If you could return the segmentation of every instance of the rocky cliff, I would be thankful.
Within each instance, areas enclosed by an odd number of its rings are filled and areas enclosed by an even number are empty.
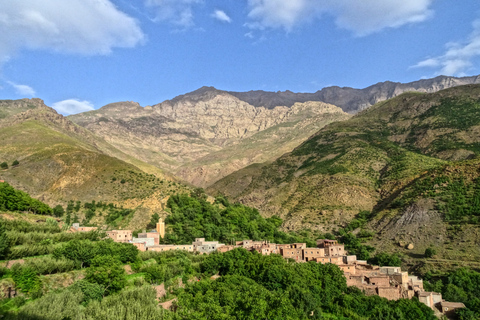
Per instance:
[[[207,86],[196,91],[156,105],[143,108],[132,102],[114,103],[93,111],[68,117],[73,121],[102,137],[108,142],[126,153],[141,160],[179,175],[183,179],[195,185],[204,187],[232,172],[255,162],[262,162],[272,160],[291,150],[325,125],[331,122],[350,118],[340,108],[320,102],[297,103],[290,107],[280,106],[273,108],[255,107],[225,92]]]

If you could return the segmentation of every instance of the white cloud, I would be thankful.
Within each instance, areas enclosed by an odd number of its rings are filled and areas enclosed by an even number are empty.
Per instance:
[[[60,101],[53,104],[52,107],[53,108],[60,113],[64,115],[68,115],[73,114],[94,110],[94,105],[91,103],[87,101],[82,101],[75,99],[68,99],[66,100]]]
[[[232,22],[232,20],[224,11],[220,10],[216,9],[212,15],[212,17],[220,21],[230,23]]]
[[[203,0],[145,0],[145,5],[155,10],[155,17],[153,20],[157,22],[169,22],[181,28],[187,28],[192,27],[196,24],[194,22],[193,7],[194,5],[203,3]]]
[[[442,55],[435,57],[426,59],[411,67],[414,68],[425,68],[425,67],[437,69],[436,75],[460,76],[464,76],[469,69],[473,66],[472,60],[480,56],[480,19],[473,22],[473,31],[468,38],[468,40],[461,43],[448,43],[446,46],[446,52]]]
[[[290,31],[296,26],[314,19],[319,18],[323,15],[328,14],[333,16],[338,27],[349,30],[360,37],[389,27],[396,28],[406,24],[420,22],[425,20],[433,13],[429,8],[433,0],[318,0],[248,0],[250,22],[246,25],[253,29],[280,28]]]
[[[137,21],[119,10],[108,0],[71,0],[67,1],[59,0],[23,0],[19,1],[0,1],[0,63],[7,62],[15,52],[22,49],[35,49],[50,50],[55,52],[76,53],[90,55],[110,53],[114,47],[133,47],[142,42],[145,37]]]
[[[18,95],[25,96],[35,96],[36,93],[34,89],[27,85],[17,84],[13,82],[9,81],[6,82],[13,87]]]

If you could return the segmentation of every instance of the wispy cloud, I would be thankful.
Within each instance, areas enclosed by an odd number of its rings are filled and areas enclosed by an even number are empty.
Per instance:
[[[318,19],[327,14],[333,16],[338,27],[352,31],[356,36],[364,36],[383,29],[399,27],[406,24],[424,21],[431,16],[432,12],[429,8],[433,0],[361,0],[248,0],[250,22],[246,25],[253,29],[280,28],[290,31],[296,26],[314,19]]]
[[[19,95],[24,96],[28,96],[32,97],[36,94],[35,90],[31,87],[27,85],[19,84],[17,84],[11,81],[6,81],[8,84],[14,88],[16,93]]]
[[[461,42],[452,42],[446,44],[446,50],[444,54],[436,57],[430,57],[421,61],[411,68],[432,68],[437,70],[436,75],[462,76],[466,75],[466,73],[473,65],[472,60],[480,56],[480,19],[473,22],[473,31],[468,38],[468,40]]]
[[[60,101],[53,104],[52,107],[53,108],[60,113],[64,115],[68,115],[73,114],[94,110],[94,105],[88,101],[82,101],[75,99],[69,99],[61,101]]]
[[[230,23],[232,22],[232,19],[223,11],[218,9],[213,12],[212,17],[220,21]]]
[[[67,1],[49,0],[24,0],[20,1],[0,1],[0,64],[5,62],[20,49],[35,49],[48,50],[56,52],[72,53],[89,55],[108,54],[116,47],[133,47],[145,40],[145,36],[136,20],[124,13],[118,10],[110,0],[71,0]]]
[[[195,26],[194,19],[193,6],[203,3],[203,0],[145,0],[145,6],[154,10],[155,14],[154,21],[159,22],[168,22],[173,24],[178,27],[186,29]]]

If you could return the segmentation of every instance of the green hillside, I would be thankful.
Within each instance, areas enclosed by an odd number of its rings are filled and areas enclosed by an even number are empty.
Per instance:
[[[166,176],[157,168],[128,157],[88,131],[76,125],[46,106],[39,99],[31,99],[36,104],[23,113],[18,101],[2,102],[2,110],[11,115],[0,121],[0,162],[8,163],[8,168],[0,170],[0,178],[14,186],[53,206],[60,204],[65,206],[69,200],[88,202],[95,201],[112,202],[117,205],[132,208],[144,207],[149,210],[160,211],[170,194],[187,189]],[[147,211],[145,223],[149,221],[149,215]],[[18,161],[18,165],[12,166],[14,161]]]
[[[372,241],[379,247],[409,254],[398,242],[412,242],[420,244],[413,252],[419,254],[430,245],[446,247],[449,226],[460,224],[473,235],[468,238],[457,237],[467,243],[463,246],[469,253],[467,260],[473,261],[480,256],[479,250],[468,251],[476,241],[480,241],[478,233],[478,160],[467,160],[477,158],[479,151],[480,133],[480,86],[470,85],[445,90],[431,94],[407,93],[376,105],[349,120],[328,125],[290,153],[284,155],[272,163],[252,166],[239,171],[219,181],[208,190],[213,193],[222,193],[245,204],[254,206],[267,216],[277,214],[285,220],[283,228],[296,230],[308,228],[331,232],[348,224],[362,209],[371,212],[369,224],[365,227],[378,233]],[[443,231],[436,233],[434,226],[441,227]],[[445,252],[444,257],[454,258]]]

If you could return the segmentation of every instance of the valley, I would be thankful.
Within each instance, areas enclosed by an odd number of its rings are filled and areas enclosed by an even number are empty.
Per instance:
[[[11,318],[33,316],[47,304],[62,298],[78,301],[58,313],[76,312],[81,320],[96,312],[111,312],[108,301],[118,306],[121,299],[138,306],[137,294],[149,297],[145,305],[160,319],[190,319],[194,313],[201,320],[206,311],[192,299],[197,293],[208,299],[208,287],[247,295],[254,292],[273,302],[262,313],[303,320],[310,312],[333,319],[381,317],[382,310],[363,310],[348,299],[358,299],[395,312],[387,319],[413,319],[406,309],[413,309],[424,319],[434,319],[433,311],[409,300],[407,308],[397,301],[377,300],[347,286],[344,276],[328,265],[280,260],[274,255],[266,257],[234,247],[235,242],[250,240],[278,246],[304,244],[312,250],[317,239],[339,241],[349,254],[372,265],[394,265],[423,278],[422,290],[439,292],[450,301],[464,302],[467,308],[458,313],[470,320],[479,314],[474,290],[462,285],[462,276],[477,281],[480,268],[480,85],[477,77],[456,78],[440,77],[403,84],[387,82],[360,89],[329,87],[312,94],[287,92],[229,92],[206,87],[145,108],[134,102],[115,102],[95,110],[64,117],[38,99],[0,100],[0,161],[5,163],[0,170],[0,253],[7,266],[10,259],[26,264],[3,269],[0,291],[14,290],[33,302],[27,303],[16,296],[0,308],[9,312]],[[166,234],[155,244],[169,248],[197,240],[222,241],[231,249],[205,255],[179,251],[155,252],[145,247],[139,251],[127,241],[111,242],[103,232],[131,232],[135,237],[152,229],[160,217],[167,220]],[[334,275],[340,290],[325,284],[320,291],[292,274],[304,274],[309,281],[331,281],[312,277],[313,268],[316,275]],[[70,274],[73,280],[50,284],[47,279],[54,274]],[[157,309],[157,298],[180,309],[173,313]],[[95,275],[104,272],[119,275],[110,284]],[[160,298],[150,288],[162,285],[169,290]],[[83,234],[71,230],[73,223],[94,231]],[[35,286],[21,282],[22,277],[32,277]],[[290,311],[274,307],[282,299]],[[275,265],[275,271],[263,270],[261,265]],[[41,262],[52,267],[51,271],[40,268]],[[320,304],[318,297],[323,295],[330,298]],[[78,249],[78,257],[68,254]],[[283,277],[294,279],[291,285]]]

